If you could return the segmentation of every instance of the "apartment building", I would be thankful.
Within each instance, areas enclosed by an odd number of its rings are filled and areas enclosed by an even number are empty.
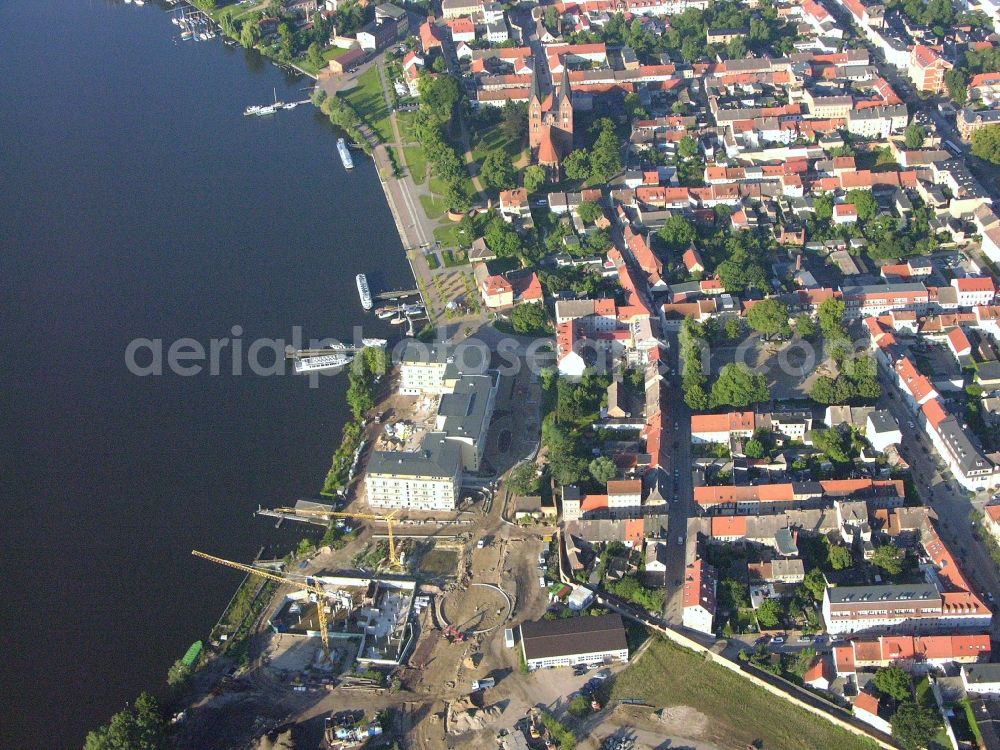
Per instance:
[[[846,677],[855,674],[860,669],[877,669],[896,665],[911,673],[922,673],[941,668],[953,663],[970,664],[989,661],[991,652],[991,642],[989,634],[948,634],[937,636],[886,635],[868,639],[852,639],[833,648],[834,665],[838,676]]]
[[[827,587],[823,598],[822,611],[827,632],[834,635],[869,632],[893,629],[917,632],[929,632],[959,629],[972,629],[985,630],[989,628],[992,613],[978,598],[968,592],[942,593],[931,583],[918,584]]]
[[[365,481],[367,502],[373,507],[433,511],[449,511],[455,509],[461,486],[462,470],[462,458],[460,445],[439,433],[431,433],[425,436],[418,451],[376,451],[371,456]]]

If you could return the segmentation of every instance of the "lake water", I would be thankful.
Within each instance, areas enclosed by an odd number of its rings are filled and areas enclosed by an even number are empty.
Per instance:
[[[365,321],[365,335],[387,335],[388,326],[361,312],[353,276],[368,271],[383,285],[413,286],[372,162],[359,156],[349,174],[338,161],[333,130],[311,105],[261,119],[241,115],[248,104],[306,99],[308,79],[291,79],[256,55],[211,42],[182,42],[162,7],[76,0],[0,0],[0,419],[4,616],[0,678],[0,746],[12,748],[77,748],[85,734],[143,689],[162,690],[166,671],[194,639],[205,637],[241,576],[189,556],[194,547],[244,562],[277,538],[272,525],[251,518],[256,506],[284,504],[319,489],[345,417],[344,378],[324,378],[314,390],[303,377],[249,375],[245,353],[261,337],[290,339],[297,325],[305,338],[350,337],[352,326]],[[126,368],[125,349],[136,338],[160,339],[164,348],[186,336],[208,348],[212,339],[233,338],[233,326],[242,328],[243,375],[232,375],[231,343],[220,359],[221,375],[137,377]]]

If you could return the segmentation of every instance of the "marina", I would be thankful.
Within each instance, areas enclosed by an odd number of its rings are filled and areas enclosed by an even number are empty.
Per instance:
[[[350,363],[359,352],[366,348],[381,348],[387,346],[387,340],[378,338],[362,338],[360,347],[349,346],[345,344],[336,344],[320,349],[308,349],[298,350],[288,346],[285,351],[286,359],[291,360],[296,374],[304,374],[326,370],[341,368]]]

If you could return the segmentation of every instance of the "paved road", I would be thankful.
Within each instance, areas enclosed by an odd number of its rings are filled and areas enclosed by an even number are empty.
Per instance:
[[[939,518],[939,532],[980,594],[989,592],[1000,602],[1000,573],[985,547],[973,537],[974,530],[969,518],[973,511],[982,510],[989,494],[982,493],[974,498],[952,479],[942,476],[936,450],[925,433],[916,424],[916,420],[894,388],[883,380],[883,395],[877,406],[890,410],[899,423],[903,437],[901,452],[911,466],[912,474],[924,504],[932,508]],[[992,632],[994,637],[1000,636],[1000,618],[994,618]]]
[[[663,615],[668,623],[680,625],[682,619],[683,601],[683,585],[677,586],[677,581],[683,582],[686,562],[685,553],[688,546],[687,533],[688,519],[695,514],[692,484],[691,435],[691,412],[683,400],[680,387],[679,346],[676,334],[667,334],[668,349],[666,359],[671,373],[662,384],[661,409],[664,415],[665,439],[670,447],[670,465],[663,468],[668,474],[665,497],[668,502],[668,525],[667,600]],[[684,538],[684,545],[678,544],[678,538]]]

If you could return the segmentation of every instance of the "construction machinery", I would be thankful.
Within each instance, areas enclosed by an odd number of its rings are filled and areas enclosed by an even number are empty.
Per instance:
[[[282,584],[288,584],[309,592],[316,597],[317,615],[321,639],[325,656],[328,662],[330,657],[329,634],[327,620],[327,605],[330,595],[326,590],[319,586],[302,580],[298,580],[280,575],[251,566],[217,557],[193,549],[192,554],[197,557],[253,575]]]
[[[280,514],[291,516],[302,516],[323,518],[327,520],[334,518],[354,518],[382,522],[386,523],[389,549],[389,564],[393,567],[398,569],[403,567],[402,560],[396,550],[393,532],[393,525],[396,519],[397,510],[393,510],[384,515],[350,512],[340,512],[321,509],[314,509],[283,507],[278,507],[269,512],[273,515]]]

